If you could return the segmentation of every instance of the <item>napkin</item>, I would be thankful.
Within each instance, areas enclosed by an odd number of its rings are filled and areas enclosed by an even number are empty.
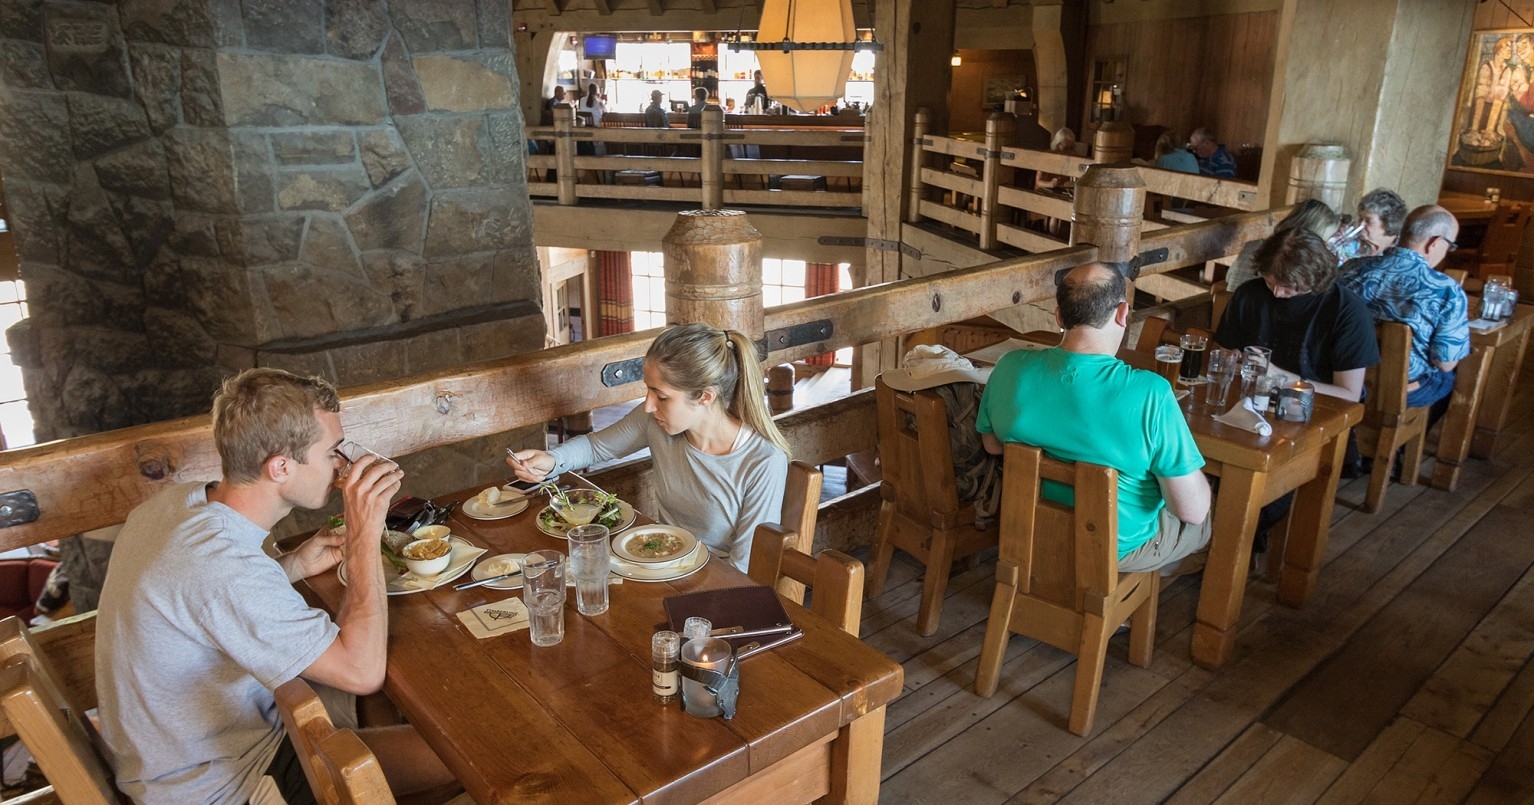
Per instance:
[[[1253,409],[1249,398],[1244,398],[1226,413],[1214,415],[1214,420],[1264,436],[1271,436],[1272,428],[1262,415]]]
[[[503,634],[507,634],[528,628],[529,624],[528,612],[523,602],[517,598],[508,598],[504,600],[489,603],[457,613],[458,617],[476,638],[482,639]]]

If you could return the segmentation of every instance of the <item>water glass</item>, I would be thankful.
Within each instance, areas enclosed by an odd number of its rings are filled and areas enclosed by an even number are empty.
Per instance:
[[[1257,367],[1257,374],[1265,374],[1270,368],[1272,349],[1262,346],[1247,346],[1242,351],[1242,358],[1243,364]]]
[[[561,642],[564,635],[564,621],[563,610],[566,594],[566,558],[561,552],[550,550],[541,550],[526,554],[522,564],[524,576],[523,595],[529,614],[531,641],[536,646],[553,646]]]
[[[567,533],[570,548],[569,571],[575,582],[578,611],[583,615],[591,616],[603,614],[608,610],[608,577],[610,566],[609,529],[597,523],[572,527]]]
[[[1215,349],[1210,351],[1208,359],[1209,381],[1205,393],[1205,403],[1219,406],[1223,408],[1237,369],[1238,353],[1231,350]]]

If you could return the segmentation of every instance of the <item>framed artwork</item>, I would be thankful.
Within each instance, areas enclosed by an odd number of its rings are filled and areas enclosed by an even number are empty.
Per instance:
[[[1007,76],[992,76],[984,79],[983,90],[983,104],[988,107],[1002,105],[1027,83],[1025,77],[1020,75],[1011,75]]]
[[[1447,165],[1448,169],[1534,177],[1534,28],[1476,31],[1472,36],[1458,95]]]

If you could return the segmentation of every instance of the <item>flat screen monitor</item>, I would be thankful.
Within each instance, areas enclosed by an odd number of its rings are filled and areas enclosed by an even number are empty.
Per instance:
[[[586,35],[584,39],[584,57],[589,60],[604,59],[616,59],[616,49],[617,37],[610,35]]]

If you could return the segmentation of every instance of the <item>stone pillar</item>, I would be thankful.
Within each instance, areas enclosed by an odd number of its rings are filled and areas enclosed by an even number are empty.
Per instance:
[[[761,235],[750,223],[744,212],[736,210],[694,210],[678,213],[675,222],[662,241],[663,246],[667,319],[669,324],[705,322],[716,327],[743,332],[755,341],[765,336],[761,288]]]
[[[1293,204],[1312,198],[1322,201],[1338,212],[1345,212],[1344,203],[1348,195],[1348,176],[1351,165],[1346,149],[1341,145],[1321,143],[1312,143],[1302,147],[1291,162],[1288,187],[1285,204]]]
[[[1114,167],[1094,165],[1077,181],[1070,244],[1090,243],[1097,245],[1099,261],[1128,262],[1138,255],[1145,197],[1145,186],[1138,167]]]

